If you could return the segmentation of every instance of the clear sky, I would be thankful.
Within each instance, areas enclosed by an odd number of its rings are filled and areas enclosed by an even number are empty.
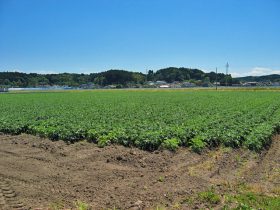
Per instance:
[[[228,60],[230,67],[230,72],[233,76],[256,75],[275,73],[280,74],[280,0],[0,0],[0,71],[13,71],[47,73],[69,72],[86,73],[97,72],[112,69],[121,69],[144,72],[148,69],[157,70],[161,68],[170,66],[199,68],[207,72],[212,71],[217,67],[220,72],[225,71],[225,65]]]

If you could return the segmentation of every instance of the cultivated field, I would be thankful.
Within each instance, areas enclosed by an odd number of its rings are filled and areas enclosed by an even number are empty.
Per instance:
[[[224,92],[206,91],[94,91],[88,92],[39,93],[19,94],[0,94],[0,132],[11,134],[27,133],[56,140],[60,139],[72,142],[84,139],[95,142],[100,146],[105,146],[111,144],[119,144],[127,146],[133,146],[150,151],[162,148],[174,150],[179,146],[187,146],[198,152],[206,147],[214,147],[222,144],[226,146],[237,147],[244,146],[253,150],[260,150],[270,143],[271,136],[280,129],[280,107],[279,92],[248,92],[228,91]]]
[[[278,134],[280,126],[280,103],[278,91],[236,91],[150,90],[109,90],[107,91],[15,93],[0,94],[0,179],[0,209],[48,208],[53,209],[74,208],[79,200],[85,202],[94,209],[189,209],[200,208],[231,209],[251,209],[250,207],[266,209],[280,209],[280,142]]]

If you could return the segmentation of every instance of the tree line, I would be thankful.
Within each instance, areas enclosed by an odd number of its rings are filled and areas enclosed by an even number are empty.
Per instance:
[[[0,72],[0,86],[9,87],[28,87],[59,86],[65,86],[78,87],[83,84],[93,83],[100,86],[115,85],[119,85],[122,87],[127,87],[131,85],[144,85],[148,81],[165,81],[169,83],[176,82],[174,81],[180,82],[187,81],[197,83],[197,82],[204,83],[215,82],[216,80],[222,84],[228,83],[230,85],[234,83],[238,83],[239,81],[231,77],[231,75],[226,75],[222,73],[217,74],[214,72],[206,73],[198,69],[170,67],[162,69],[156,71],[150,70],[146,74],[139,72],[134,72],[123,70],[110,70],[98,73],[84,74],[71,73],[49,74],[45,74],[13,72]]]

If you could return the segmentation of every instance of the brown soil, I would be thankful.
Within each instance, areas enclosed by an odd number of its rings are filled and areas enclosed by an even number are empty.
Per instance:
[[[68,145],[61,141],[54,142],[50,140],[28,135],[11,136],[7,135],[0,135],[0,209],[46,209],[51,206],[63,205],[67,208],[73,208],[75,201],[80,200],[91,205],[93,209],[151,209],[157,206],[164,206],[169,209],[177,207],[184,209],[200,208],[202,204],[185,202],[189,197],[213,187],[220,194],[227,192],[233,192],[244,183],[254,191],[269,194],[279,193],[280,185],[280,137],[276,135],[269,150],[259,154],[242,149],[235,150],[226,148],[221,148],[205,152],[201,155],[194,153],[188,149],[183,148],[175,152],[165,151],[148,152],[137,149],[114,145],[103,148],[99,148],[94,144],[83,142]]]

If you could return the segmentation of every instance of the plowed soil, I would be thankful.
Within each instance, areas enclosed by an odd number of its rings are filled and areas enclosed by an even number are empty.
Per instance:
[[[205,191],[211,187],[221,194],[225,192],[234,192],[243,182],[254,191],[272,195],[280,189],[280,137],[276,135],[270,148],[259,154],[243,149],[236,149],[220,148],[213,150],[208,150],[200,154],[195,153],[186,148],[182,148],[175,152],[165,151],[148,152],[137,149],[113,145],[103,148],[99,148],[94,144],[86,142],[81,142],[69,145],[61,141],[52,142],[50,140],[28,135],[11,136],[0,134],[0,209],[45,209],[49,207],[62,205],[66,208],[73,208],[75,201],[79,200],[89,204],[94,209],[151,209],[157,206],[164,206],[169,209],[174,208],[180,204],[180,208],[185,209],[201,208],[200,202],[190,204],[182,202],[187,198],[199,192]]]

